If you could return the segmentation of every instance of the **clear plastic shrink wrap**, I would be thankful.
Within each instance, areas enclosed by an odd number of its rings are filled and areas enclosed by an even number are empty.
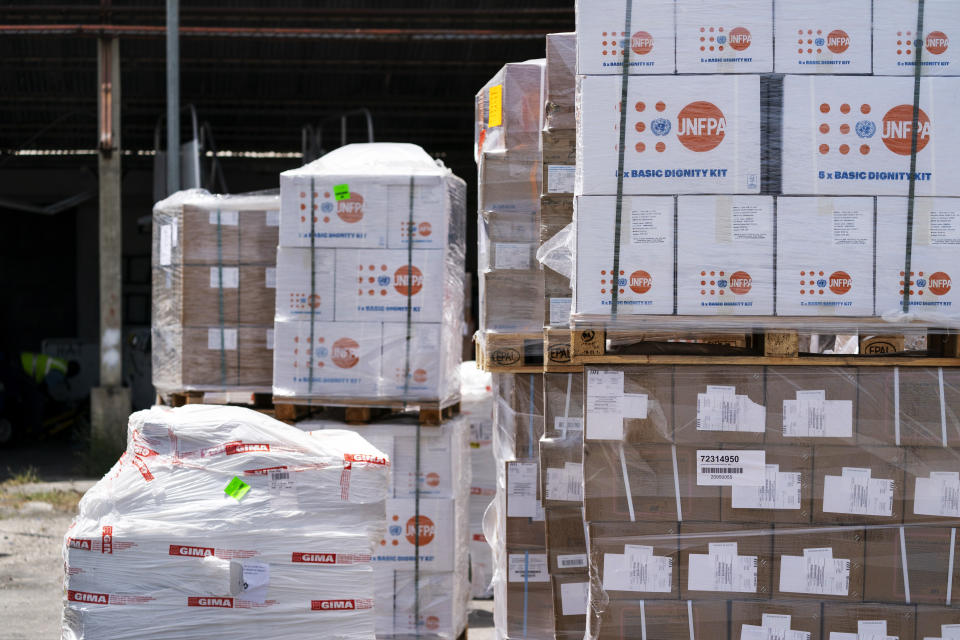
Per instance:
[[[276,287],[276,262],[279,216],[279,197],[267,194],[215,195],[198,188],[176,193],[154,205],[152,249],[152,340],[153,384],[161,395],[189,390],[215,391],[234,390],[270,392],[274,336],[273,321]]]
[[[291,403],[322,400],[326,404],[394,402],[451,404],[458,397],[463,313],[465,249],[465,183],[414,144],[375,143],[347,145],[308,165],[281,173],[280,247],[277,258],[276,347],[274,354],[274,394]]]
[[[588,366],[584,386],[583,497],[589,540],[590,597],[587,638],[626,640],[635,638],[745,640],[781,638],[797,640],[931,639],[955,637],[960,624],[957,528],[960,524],[960,382],[957,370],[919,367],[725,366],[644,366]]]
[[[324,638],[372,640],[375,632],[374,573],[370,558],[386,527],[385,514],[390,462],[385,454],[354,433],[332,430],[315,438],[251,410],[195,405],[177,409],[157,408],[132,414],[128,429],[128,448],[116,466],[81,499],[79,514],[64,538],[65,595],[62,637],[69,640],[135,639],[230,638]]]
[[[493,398],[491,374],[478,369],[474,361],[461,364],[461,413],[468,421],[470,432],[471,481],[470,492],[470,543],[471,593],[474,598],[488,598],[493,596],[491,584],[493,567],[491,551],[483,532],[483,517],[496,493],[497,468],[493,453]]]
[[[653,330],[821,329],[824,334],[931,327],[954,330],[960,327],[960,289],[952,283],[960,264],[960,193],[954,149],[960,146],[960,77],[957,47],[950,47],[950,34],[960,31],[960,13],[952,0],[844,0],[837,2],[796,2],[789,0],[580,0],[577,4],[576,170],[573,232],[560,248],[575,255],[566,262],[573,280],[572,322],[575,326]]]
[[[542,331],[544,318],[543,305],[544,276],[536,257],[539,240],[541,178],[541,132],[543,124],[544,82],[544,59],[507,64],[478,92],[475,102],[475,148],[478,167],[478,262],[481,338],[487,332],[519,333]]]
[[[322,438],[328,429],[347,429],[360,435],[392,460],[390,488],[386,503],[387,529],[377,543],[372,558],[376,585],[376,634],[378,639],[429,638],[435,640],[456,640],[466,627],[468,602],[470,598],[469,545],[471,474],[470,424],[464,415],[436,427],[421,427],[410,418],[359,426],[349,426],[336,421],[321,419],[299,422],[297,427]]]

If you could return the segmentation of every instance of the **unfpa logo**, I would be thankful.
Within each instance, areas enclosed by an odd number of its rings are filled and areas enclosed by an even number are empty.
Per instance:
[[[331,359],[336,366],[343,369],[348,369],[354,367],[359,361],[359,345],[355,340],[345,337],[337,340],[333,345],[331,352]]]
[[[848,34],[844,30],[838,29],[828,34],[826,42],[827,47],[833,54],[840,54],[845,52],[850,46],[851,40]]]
[[[837,271],[830,275],[829,280],[825,283],[834,294],[843,295],[849,292],[853,287],[852,279],[849,274],[843,271]]]
[[[435,526],[431,519],[423,515],[419,515],[419,520],[415,517],[411,517],[407,522],[405,528],[404,535],[407,541],[412,545],[416,545],[417,541],[418,529],[419,531],[419,546],[422,547],[432,542],[435,536],[436,532]]]
[[[363,209],[364,199],[360,194],[351,191],[349,199],[341,200],[336,202],[337,216],[343,221],[349,223],[356,223],[362,220],[364,213]]]
[[[752,37],[750,32],[747,28],[738,26],[726,32],[724,27],[700,27],[700,51],[705,52],[724,51],[727,46],[737,51],[743,51],[749,48],[752,41]]]
[[[918,152],[925,148],[930,139],[931,129],[930,119],[922,109],[918,109],[918,128],[916,133],[913,132],[913,106],[905,104],[897,106],[889,110],[883,119],[881,131],[882,140],[889,150],[899,155],[911,155],[912,140],[916,137],[916,148]]]
[[[815,31],[807,28],[806,33],[803,29],[799,29],[798,32],[798,54],[803,54],[805,51],[808,55],[817,54],[822,54],[825,48],[830,52],[837,54],[842,54],[851,46],[851,38],[843,29],[837,29],[832,31],[824,37],[822,28]]]
[[[630,274],[628,285],[633,292],[639,294],[644,294],[650,291],[653,283],[651,275],[647,272],[643,270],[637,270]]]
[[[405,296],[410,296],[415,295],[420,292],[423,286],[423,273],[415,266],[411,265],[407,266],[405,265],[396,270],[394,277],[394,286],[398,293]]]
[[[925,41],[925,45],[928,52],[934,55],[941,55],[947,51],[949,44],[949,40],[946,34],[941,31],[933,31],[926,36]]]
[[[724,296],[727,291],[736,295],[744,295],[750,292],[752,288],[752,277],[746,272],[741,270],[733,273],[728,276],[725,271],[710,271],[709,274],[705,271],[701,271],[701,295],[704,296],[708,295],[713,296],[717,295]]]
[[[724,114],[715,104],[705,101],[696,101],[686,105],[678,112],[676,132],[677,138],[684,147],[695,152],[706,152],[717,148],[724,139],[727,124]],[[640,121],[635,124],[635,130],[642,135],[649,129],[654,138],[666,138],[673,130],[673,124],[668,118],[658,115],[648,123]],[[667,108],[666,102],[658,101],[654,107],[656,111],[662,114]],[[638,113],[645,113],[647,104],[641,101],[636,103],[634,107]],[[665,141],[661,140],[655,143],[656,151],[662,153],[667,149]],[[635,145],[636,152],[642,153],[647,149],[647,142],[641,141]]]
[[[936,272],[929,277],[928,288],[934,295],[941,296],[945,295],[952,289],[952,281],[949,275],[943,272]]]
[[[636,31],[631,37],[631,51],[638,55],[647,55],[652,51],[654,42],[652,35],[645,31]]]
[[[908,290],[910,296],[923,296],[925,291],[937,296],[943,296],[949,293],[952,288],[952,280],[947,273],[940,271],[927,275],[923,271],[910,273],[909,288],[905,285],[904,276],[904,272],[900,271],[901,278],[900,283],[901,289],[900,293],[903,294]]]
[[[623,55],[628,44],[626,39],[627,33],[623,31],[612,31],[608,32],[604,31],[602,34],[602,55],[606,56],[610,55],[614,56]],[[654,40],[652,35],[645,31],[641,30],[631,34],[629,42],[630,50],[637,55],[646,55],[652,52],[654,44]]]
[[[731,292],[737,295],[744,295],[750,292],[752,288],[752,278],[746,271],[738,271],[730,276],[729,287]]]

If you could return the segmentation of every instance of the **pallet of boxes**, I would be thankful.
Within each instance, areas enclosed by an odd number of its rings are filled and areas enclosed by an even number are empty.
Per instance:
[[[181,191],[155,204],[153,216],[152,283],[152,376],[160,401],[171,406],[204,402],[269,404],[272,382],[274,314],[276,283],[276,261],[279,219],[279,199],[275,194],[215,195],[199,189]]]
[[[956,4],[935,0],[845,0],[838,2],[655,0],[583,1],[577,4],[577,155],[573,231],[572,363],[582,367],[582,486],[589,566],[586,638],[608,640],[653,639],[917,640],[960,637],[958,538],[960,520],[960,359],[956,344],[960,297],[950,277],[960,266],[960,194],[950,151],[960,139],[953,123],[960,114],[956,54],[941,36],[960,29]],[[877,336],[900,352],[904,342],[921,344],[919,351],[870,355]]]
[[[451,640],[465,636],[470,585],[469,567],[470,425],[459,413],[464,284],[465,183],[416,145],[379,143],[345,146],[306,166],[281,174],[280,247],[278,251],[273,400],[278,413],[303,430],[319,435],[331,429],[354,431],[385,452],[393,462],[387,505],[387,527],[373,555],[376,584],[376,625],[378,638],[429,638]]]

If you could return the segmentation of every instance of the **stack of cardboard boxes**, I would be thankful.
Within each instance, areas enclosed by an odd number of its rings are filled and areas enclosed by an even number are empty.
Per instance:
[[[155,205],[153,218],[152,285],[153,316],[152,329],[153,384],[162,396],[185,391],[217,391],[240,390],[269,393],[272,382],[273,344],[273,311],[275,303],[279,199],[275,196],[219,196],[200,190],[180,191]]]
[[[415,145],[382,143],[345,146],[306,166],[281,174],[280,247],[277,258],[274,394],[291,402],[321,400],[331,403],[394,401],[451,403],[459,393],[458,367],[460,362],[464,287],[465,183]]]

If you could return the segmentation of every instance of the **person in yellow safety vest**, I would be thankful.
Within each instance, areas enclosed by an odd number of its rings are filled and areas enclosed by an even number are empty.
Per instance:
[[[77,363],[41,353],[23,352],[20,355],[22,370],[39,385],[44,383],[61,382],[66,378],[76,375],[78,368]]]

